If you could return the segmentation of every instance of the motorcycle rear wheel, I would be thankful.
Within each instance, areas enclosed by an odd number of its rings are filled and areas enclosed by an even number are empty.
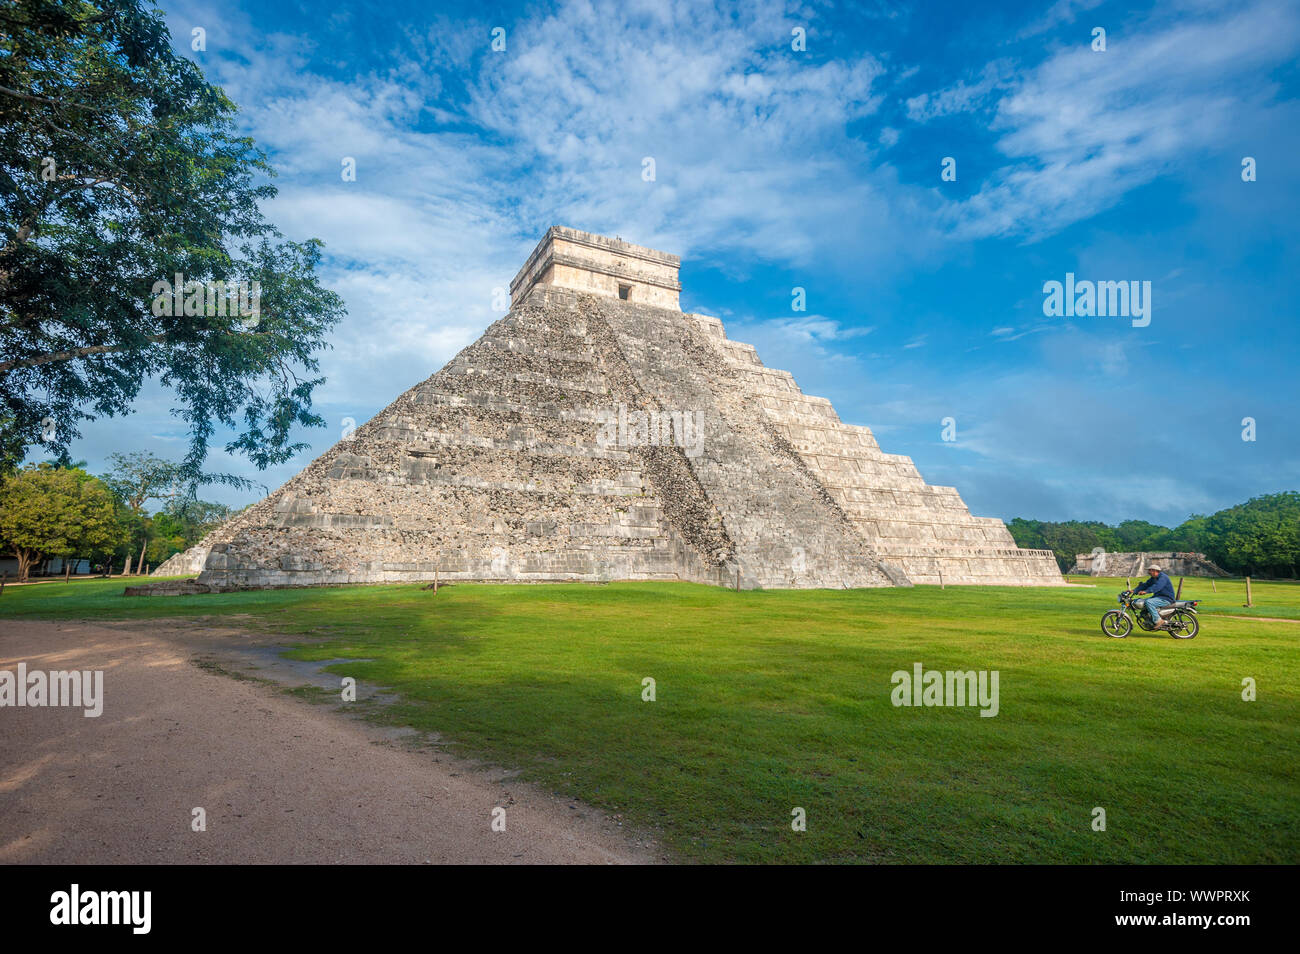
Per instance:
[[[1197,617],[1193,614],[1180,611],[1173,614],[1168,621],[1170,634],[1176,639],[1190,639],[1195,637],[1199,630],[1199,622]]]
[[[1101,627],[1104,634],[1113,638],[1123,638],[1128,636],[1132,629],[1132,622],[1123,612],[1112,610],[1102,616]]]

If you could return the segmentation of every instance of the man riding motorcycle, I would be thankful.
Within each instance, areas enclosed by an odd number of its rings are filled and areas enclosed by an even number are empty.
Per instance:
[[[1156,629],[1165,630],[1169,628],[1159,615],[1160,609],[1173,603],[1175,599],[1175,591],[1171,580],[1156,564],[1148,567],[1149,578],[1134,589],[1134,593],[1151,592],[1145,603],[1146,610]]]

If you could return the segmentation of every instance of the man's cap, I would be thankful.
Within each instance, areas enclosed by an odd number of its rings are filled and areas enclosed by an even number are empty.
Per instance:
[[[1148,570],[1154,570],[1159,571],[1162,569],[1157,565],[1152,565],[1148,566]]]

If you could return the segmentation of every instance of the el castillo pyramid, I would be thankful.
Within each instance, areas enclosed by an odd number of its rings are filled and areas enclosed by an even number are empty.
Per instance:
[[[803,394],[789,373],[764,367],[752,346],[729,340],[719,319],[680,311],[679,257],[594,234],[554,226],[548,231],[510,285],[512,309],[440,371],[409,390],[272,494],[211,533],[202,545],[163,564],[157,574],[200,571],[198,583],[218,588],[427,581],[559,581],[680,580],[739,587],[875,587],[918,583],[1060,585],[1062,580],[1051,551],[1018,549],[1001,520],[972,516],[954,488],[926,485],[909,458],[882,452],[868,427],[842,424],[828,400]]]

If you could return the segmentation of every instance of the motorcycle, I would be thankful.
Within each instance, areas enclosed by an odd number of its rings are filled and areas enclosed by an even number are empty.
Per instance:
[[[1132,630],[1134,621],[1145,631],[1157,631],[1146,609],[1146,599],[1140,599],[1132,590],[1125,590],[1118,595],[1120,609],[1107,611],[1102,617],[1101,626],[1104,635],[1116,638],[1125,638]],[[1176,639],[1190,639],[1195,637],[1200,629],[1196,608],[1200,600],[1177,600],[1157,612],[1167,625],[1169,634]]]

